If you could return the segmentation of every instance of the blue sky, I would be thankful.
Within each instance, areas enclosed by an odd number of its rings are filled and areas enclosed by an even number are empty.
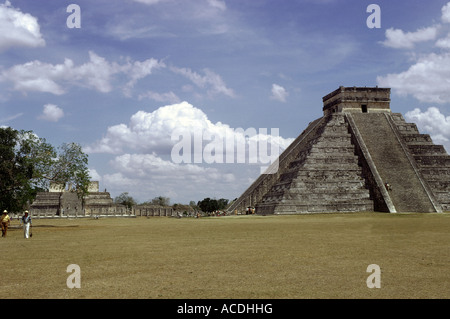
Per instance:
[[[159,196],[170,197],[172,203],[187,203],[209,197],[234,199],[239,196],[259,174],[261,163],[251,164],[251,154],[246,154],[246,164],[235,161],[208,163],[203,152],[203,162],[177,162],[171,152],[179,141],[171,137],[176,129],[196,130],[218,137],[226,131],[238,141],[241,136],[238,129],[255,129],[260,142],[267,137],[281,151],[314,120],[322,115],[322,97],[340,86],[369,86],[392,87],[391,110],[404,114],[408,122],[415,122],[423,133],[429,133],[435,142],[450,149],[450,5],[446,1],[274,0],[139,0],[53,1],[11,0],[0,3],[0,125],[33,131],[55,146],[68,142],[79,142],[88,154],[91,176],[114,197],[126,191],[140,202]],[[380,7],[381,28],[369,28],[365,22],[371,13],[366,10],[371,3]],[[68,28],[67,18],[74,12],[66,9],[71,3],[80,6],[81,28]],[[202,148],[210,141],[201,135]]]

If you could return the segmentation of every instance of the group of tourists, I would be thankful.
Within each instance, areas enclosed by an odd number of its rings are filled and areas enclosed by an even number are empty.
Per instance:
[[[30,227],[32,227],[32,221],[28,211],[25,211],[24,214],[20,220],[20,223],[23,224],[24,236],[24,238],[28,238],[32,236],[30,232]],[[6,237],[7,235],[8,227],[10,226],[11,222],[11,218],[8,214],[7,210],[4,210],[3,213],[0,218],[2,233],[2,237]]]
[[[247,207],[246,211],[246,215],[250,215],[255,214],[255,208],[253,207],[249,207],[251,206]]]

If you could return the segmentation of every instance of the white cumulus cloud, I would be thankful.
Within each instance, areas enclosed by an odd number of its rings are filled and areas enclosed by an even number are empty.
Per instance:
[[[379,86],[388,87],[392,88],[400,95],[411,95],[420,101],[424,102],[439,103],[445,103],[450,102],[450,53],[444,53],[440,54],[432,53],[418,59],[408,70],[400,73],[395,73],[377,77],[377,82]]]
[[[278,101],[282,102],[286,102],[287,96],[288,98],[288,93],[285,88],[279,85],[275,84],[272,85],[271,94],[272,92],[271,98]]]
[[[416,123],[420,132],[423,133],[429,133],[434,143],[442,145],[446,148],[447,152],[450,151],[450,116],[446,116],[436,107],[429,107],[426,111],[422,111],[418,108],[408,112],[405,115],[405,120]]]
[[[427,41],[436,39],[437,33],[437,27],[428,27],[420,29],[414,32],[405,32],[399,29],[390,28],[386,30],[385,35],[386,35],[386,39],[383,43],[385,46],[395,48],[405,48],[409,49],[414,47],[415,43]]]
[[[13,7],[8,0],[4,4],[0,4],[0,51],[3,51],[13,47],[39,47],[45,45],[45,41],[42,36],[37,18],[27,13],[23,13],[18,9]]]
[[[59,121],[64,115],[64,111],[56,105],[52,104],[48,104],[44,105],[42,114],[37,118],[48,121],[55,122]]]
[[[183,127],[187,129],[203,128],[213,124],[208,120],[206,115],[199,109],[186,102],[169,105],[159,108],[153,112],[139,111],[132,115],[128,124],[120,124],[109,127],[104,137],[94,145],[89,146],[86,150],[89,152],[112,153],[121,153],[125,149],[139,150],[143,152],[149,152],[153,150],[166,150],[168,153],[173,144],[171,140],[171,134],[174,129],[178,127]]]
[[[394,92],[402,96],[410,95],[422,102],[442,104],[450,102],[450,50],[450,34],[441,35],[448,27],[443,24],[437,24],[431,27],[420,29],[415,32],[404,32],[400,30],[390,29],[386,31],[387,40],[383,44],[396,48],[402,48],[413,49],[416,42],[431,40],[437,40],[434,44],[429,47],[431,53],[417,53],[412,50],[408,51],[412,62],[407,70],[376,77],[378,85],[392,88]],[[441,19],[444,24],[450,22],[450,1],[441,10],[442,14]]]
[[[12,82],[14,90],[22,92],[34,91],[51,93],[57,95],[62,95],[73,85],[96,90],[103,93],[107,93],[113,90],[112,81],[115,75],[122,74],[129,81],[121,86],[124,92],[127,96],[138,80],[150,74],[154,68],[165,67],[164,63],[153,59],[149,59],[142,62],[138,61],[133,62],[128,60],[124,65],[108,61],[90,50],[89,55],[89,61],[77,67],[71,59],[66,58],[62,64],[53,64],[42,62],[37,60],[14,66],[4,71],[0,74],[0,81],[7,82]]]
[[[436,46],[440,48],[446,49],[450,49],[450,34],[448,34],[447,37],[438,39],[436,42]]]
[[[246,185],[248,175],[236,177],[235,170],[230,168],[235,164],[251,164],[255,169],[266,167],[272,163],[278,156],[293,140],[281,137],[275,129],[240,128],[234,129],[222,122],[212,123],[203,111],[186,102],[182,102],[161,107],[152,112],[139,111],[132,115],[127,124],[122,123],[109,127],[103,138],[83,149],[89,154],[100,153],[108,153],[113,155],[113,159],[109,162],[115,173],[102,176],[104,184],[112,190],[126,189],[142,197],[152,198],[146,192],[155,196],[163,194],[169,197],[187,196],[188,193],[203,196],[202,192],[208,193],[207,183],[214,183],[217,194],[229,193],[231,189],[238,193],[242,192],[242,185]],[[186,186],[179,188],[180,182]]]
[[[234,146],[254,140],[263,141],[268,140],[281,149],[285,149],[294,139],[285,139],[273,133],[268,129],[265,130],[257,128],[238,128],[234,129],[227,125],[220,122],[215,123],[211,122],[203,111],[184,101],[180,103],[163,106],[152,112],[140,111],[131,116],[128,124],[119,124],[109,127],[104,137],[92,145],[85,148],[86,152],[91,153],[104,153],[119,154],[129,150],[137,151],[141,153],[149,153],[153,152],[169,154],[176,142],[172,140],[172,135],[176,132],[187,132],[193,134],[201,134],[201,139],[218,140],[224,140],[231,137],[235,142]],[[226,152],[226,142],[223,150]]]
[[[441,12],[442,13],[441,20],[445,23],[450,23],[450,2],[447,3],[447,4],[442,7]]]

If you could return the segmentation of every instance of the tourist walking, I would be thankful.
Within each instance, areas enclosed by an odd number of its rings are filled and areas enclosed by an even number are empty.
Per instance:
[[[29,238],[30,236],[30,227],[32,227],[32,225],[31,216],[29,216],[29,212],[25,210],[24,215],[22,218],[23,227],[24,231],[24,238]]]
[[[6,237],[8,228],[10,224],[10,218],[7,212],[7,210],[4,210],[2,215],[0,219],[1,219],[1,225],[2,233],[2,237]]]

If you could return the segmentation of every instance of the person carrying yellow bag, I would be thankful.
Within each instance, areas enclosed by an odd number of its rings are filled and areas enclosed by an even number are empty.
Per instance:
[[[7,210],[4,210],[2,215],[0,219],[1,219],[1,225],[2,233],[2,237],[6,237],[8,228],[10,225],[10,219],[11,221],[9,214],[8,216]]]

